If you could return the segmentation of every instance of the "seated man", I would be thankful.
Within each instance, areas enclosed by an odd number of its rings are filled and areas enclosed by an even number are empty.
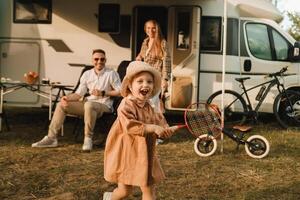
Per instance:
[[[104,50],[99,49],[93,50],[92,56],[94,68],[83,73],[80,79],[80,84],[76,92],[62,97],[60,102],[57,106],[53,115],[53,117],[49,126],[48,135],[38,142],[32,144],[32,147],[58,147],[57,135],[62,126],[66,116],[66,114],[84,115],[84,143],[82,147],[83,151],[88,151],[92,150],[92,141],[93,131],[97,117],[101,117],[104,112],[111,112],[113,103],[110,96],[119,96],[120,94],[121,81],[117,72],[109,68],[105,67],[106,59]],[[91,94],[85,100],[81,101],[84,96],[88,92]]]

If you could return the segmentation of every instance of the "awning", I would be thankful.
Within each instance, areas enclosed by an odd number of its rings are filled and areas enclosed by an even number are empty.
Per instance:
[[[248,17],[265,18],[273,20],[277,22],[280,22],[283,18],[282,14],[280,12],[270,1],[266,0],[248,0],[250,1],[244,0],[228,0],[228,4],[229,3],[236,7],[239,11],[241,17]]]

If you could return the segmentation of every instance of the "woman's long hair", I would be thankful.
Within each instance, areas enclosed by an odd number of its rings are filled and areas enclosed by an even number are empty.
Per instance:
[[[149,23],[153,23],[156,28],[156,31],[152,47],[150,51],[150,52],[156,56],[161,57],[159,58],[163,57],[164,52],[163,52],[161,43],[163,39],[164,39],[162,34],[161,29],[157,21],[155,20],[149,20],[145,22],[144,26],[144,30],[146,33],[146,25]]]

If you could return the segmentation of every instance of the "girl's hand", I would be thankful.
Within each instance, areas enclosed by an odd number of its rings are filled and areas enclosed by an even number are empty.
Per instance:
[[[159,138],[168,138],[174,133],[174,129],[164,128],[160,126],[152,124],[149,124],[145,126],[145,132],[148,133],[155,133],[158,137]]]
[[[176,129],[165,128],[164,130],[163,137],[164,138],[170,138],[172,136]]]

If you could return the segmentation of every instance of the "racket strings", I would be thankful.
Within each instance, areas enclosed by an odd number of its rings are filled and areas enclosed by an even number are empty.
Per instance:
[[[190,111],[186,113],[187,122],[193,134],[197,137],[198,137],[203,134],[215,135],[215,134],[220,132],[220,126],[221,128],[220,120],[219,116],[213,111],[210,111],[209,108],[198,108],[198,110],[194,111]]]
[[[221,120],[219,114],[218,114],[214,111],[208,111],[207,114],[207,118],[209,118],[208,121],[209,122],[208,125],[211,132],[214,137],[217,138],[221,132],[222,128],[221,127]]]

